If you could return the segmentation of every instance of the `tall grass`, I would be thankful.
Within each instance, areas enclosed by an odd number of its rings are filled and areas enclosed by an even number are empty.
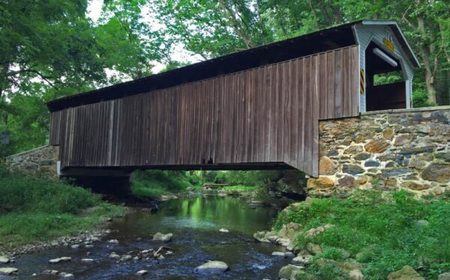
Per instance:
[[[103,202],[100,197],[82,188],[61,182],[18,174],[13,174],[0,167],[0,248],[9,248],[35,241],[43,241],[63,235],[76,233],[94,227],[104,218],[124,213],[124,208]],[[89,208],[94,209],[93,211],[84,211]]]

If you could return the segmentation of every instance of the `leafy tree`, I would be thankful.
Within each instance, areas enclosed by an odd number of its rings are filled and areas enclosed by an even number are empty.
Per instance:
[[[101,80],[105,77],[103,71],[101,63],[96,58],[97,47],[89,21],[85,18],[84,13],[87,5],[86,1],[0,1],[0,47],[2,51],[0,55],[0,96],[11,92],[22,92],[33,88],[32,84],[39,80],[39,82],[58,89],[62,84],[74,86],[83,84],[87,81]]]
[[[190,51],[202,55],[205,59],[237,51],[270,42],[307,33],[334,25],[361,19],[393,19],[399,22],[423,66],[416,74],[417,87],[422,93],[425,88],[429,96],[427,104],[438,104],[439,97],[450,95],[449,78],[450,23],[447,14],[450,7],[448,0],[400,0],[396,1],[382,0],[373,1],[341,0],[319,0],[315,1],[305,0],[227,0],[215,1],[193,0],[172,0],[166,1],[148,0],[161,23],[173,39],[182,44]]]
[[[181,43],[188,50],[200,55],[205,59],[253,47],[273,41],[272,32],[264,23],[265,18],[260,9],[259,1],[256,2],[247,0],[237,1],[224,0],[214,1],[208,1],[200,0],[196,1],[182,0],[171,0],[165,1],[149,0],[149,6],[154,14],[159,19],[159,23],[163,26],[166,33],[174,40]]]
[[[101,20],[95,24],[86,16],[87,0],[40,1],[24,0],[0,1],[0,84],[0,131],[10,130],[13,149],[0,146],[1,150],[18,151],[45,144],[48,134],[48,113],[44,103],[60,96],[68,95],[151,74],[152,61],[161,59],[166,48],[161,47],[160,33],[150,32],[146,25],[139,21],[141,5],[136,1],[121,2],[120,5],[110,1],[106,2]]]

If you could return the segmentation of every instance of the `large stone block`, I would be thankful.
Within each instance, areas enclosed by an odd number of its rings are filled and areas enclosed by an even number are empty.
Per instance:
[[[402,187],[417,191],[420,191],[425,190],[430,188],[431,186],[427,184],[422,184],[417,182],[411,181],[406,181],[402,183]]]
[[[386,169],[382,170],[382,175],[384,178],[395,177],[403,175],[412,173],[412,170],[408,168],[394,168],[390,169]]]
[[[334,161],[327,157],[328,156],[323,156],[320,158],[319,165],[319,174],[322,175],[332,175],[336,172],[337,168],[337,166]]]
[[[366,151],[370,153],[382,153],[388,149],[390,145],[386,140],[382,139],[376,139],[372,140],[364,146]]]
[[[338,180],[338,186],[341,187],[347,187],[351,188],[355,186],[355,178],[351,176],[344,176],[344,177]]]
[[[435,147],[436,146],[423,146],[419,147],[408,147],[404,148],[399,151],[400,154],[408,155],[415,154],[427,153],[431,153],[434,151]]]
[[[428,167],[424,169],[421,175],[421,177],[425,180],[433,181],[441,183],[445,183],[449,184],[450,182],[450,164],[438,163],[433,163],[428,166]]]
[[[310,189],[325,189],[334,187],[335,183],[335,180],[329,177],[322,176],[318,178],[312,178],[308,179],[307,184],[307,188]]]
[[[365,172],[365,171],[361,166],[352,164],[344,164],[343,167],[343,173],[345,173],[353,175],[361,174]]]

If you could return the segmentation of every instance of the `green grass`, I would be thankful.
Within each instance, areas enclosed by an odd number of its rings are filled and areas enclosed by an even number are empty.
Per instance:
[[[257,191],[256,190],[260,187],[255,186],[237,185],[234,185],[230,186],[225,186],[219,189],[228,192],[240,192],[244,193]]]
[[[194,187],[201,184],[196,175],[191,175],[189,172],[175,171],[147,170],[145,171],[136,171],[132,177],[132,188],[131,186],[132,193],[138,197],[157,199],[163,195],[171,193],[176,193],[185,191],[188,187]]]
[[[100,197],[82,188],[60,182],[18,174],[13,174],[0,167],[0,250],[8,250],[15,247],[36,241],[47,241],[60,236],[76,234],[82,231],[95,228],[99,223],[108,217],[120,215],[125,212],[125,208],[103,202]]]
[[[405,265],[409,265],[417,269],[420,274],[428,279],[436,279],[439,273],[450,271],[450,204],[448,198],[436,200],[415,200],[405,192],[393,193],[390,199],[382,198],[382,194],[377,192],[359,192],[347,199],[328,198],[314,199],[309,203],[302,203],[280,213],[275,225],[275,229],[280,229],[282,225],[291,222],[300,223],[304,231],[325,224],[334,224],[334,227],[315,237],[311,238],[300,235],[296,242],[298,247],[305,248],[308,242],[320,244],[325,251],[315,259],[324,258],[339,260],[341,256],[339,250],[344,249],[365,266],[363,272],[367,279],[385,279],[389,273],[400,269]],[[317,265],[311,265],[308,270],[324,279],[327,272],[322,271]],[[430,224],[424,225],[417,222],[424,219]]]

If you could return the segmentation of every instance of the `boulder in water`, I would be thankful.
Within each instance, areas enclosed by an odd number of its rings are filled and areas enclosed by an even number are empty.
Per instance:
[[[10,259],[8,257],[4,256],[0,256],[0,264],[6,264],[10,262]]]
[[[167,242],[171,241],[171,240],[173,236],[173,235],[174,234],[170,233],[165,234],[158,232],[154,234],[153,239],[155,241],[160,241]]]
[[[45,269],[42,273],[42,274],[57,275],[59,272],[56,270],[52,270],[47,269],[46,271]]]
[[[116,254],[118,253],[113,252],[108,256],[111,258],[116,259],[120,259],[120,255]]]
[[[196,273],[207,274],[213,274],[222,273],[228,270],[229,269],[228,265],[224,262],[220,261],[209,261],[197,267],[195,270]]]
[[[61,257],[59,258],[51,259],[50,258],[49,263],[53,264],[62,262],[66,262],[71,261],[71,257]]]
[[[275,232],[271,231],[261,231],[254,233],[253,238],[260,242],[271,243],[271,242],[274,243],[278,238],[277,234]]]
[[[18,272],[18,269],[13,267],[3,267],[1,268],[0,269],[0,275],[3,274],[10,275],[14,274]]]
[[[272,256],[276,256],[286,258],[290,257],[294,257],[294,254],[292,252],[288,252],[274,251],[273,253],[272,251]]]
[[[148,271],[146,270],[141,270],[137,272],[136,275],[141,276],[142,276],[148,273]]]
[[[71,273],[64,272],[60,272],[59,275],[61,278],[74,278],[74,275]]]

